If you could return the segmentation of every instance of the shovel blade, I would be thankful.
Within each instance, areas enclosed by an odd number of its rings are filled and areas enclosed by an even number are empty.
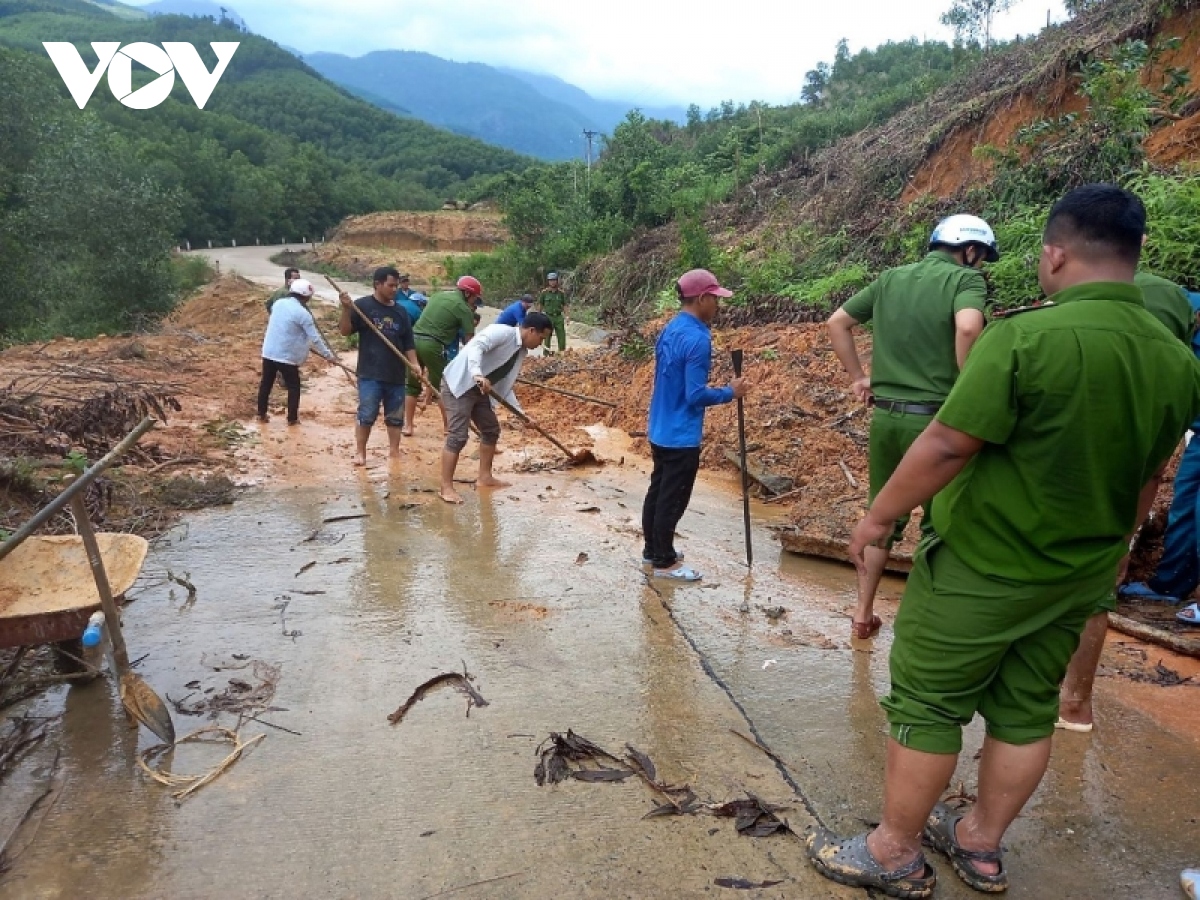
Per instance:
[[[599,461],[591,450],[584,449],[571,454],[568,458],[568,465],[572,466],[585,465],[599,465]]]
[[[121,677],[119,692],[123,706],[134,719],[147,728],[166,744],[175,743],[175,730],[168,710],[162,700],[146,683],[141,677],[131,672],[127,672]]]

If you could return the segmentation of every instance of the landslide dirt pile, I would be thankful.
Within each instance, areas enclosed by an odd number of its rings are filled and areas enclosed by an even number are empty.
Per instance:
[[[415,250],[465,252],[482,252],[492,250],[508,237],[501,217],[494,213],[444,211],[426,213],[404,212],[385,212],[349,217],[340,224],[332,235],[332,242],[357,247],[411,251]]]
[[[224,474],[234,434],[230,420],[252,416],[258,377],[256,362],[266,320],[265,289],[234,275],[204,287],[151,333],[102,336],[90,340],[60,339],[43,344],[14,346],[0,353],[0,528],[13,528],[56,494],[64,472],[79,469],[108,451],[145,414],[161,422],[126,458],[126,462],[99,480],[87,499],[97,524],[110,529],[152,534],[171,524],[172,510],[229,501],[234,487]],[[49,530],[71,530],[65,516]]]
[[[739,348],[745,351],[745,374],[754,387],[745,402],[750,469],[755,473],[781,480],[777,485],[796,492],[788,498],[792,528],[782,536],[786,543],[836,557],[866,505],[868,412],[850,397],[843,372],[831,349],[825,329],[820,324],[770,325],[714,329],[713,384],[732,378],[729,350]],[[617,403],[615,411],[563,398],[532,387],[518,387],[522,403],[534,418],[559,428],[604,422],[636,437],[635,449],[648,454],[645,431],[653,377],[653,345],[666,320],[659,320],[639,332],[626,332],[609,349],[528,360],[523,377]],[[733,405],[710,409],[706,418],[702,466],[708,470],[737,471],[729,456],[737,451],[736,411]],[[864,359],[869,359],[870,339],[864,336],[858,346]],[[900,547],[900,556],[911,552],[911,542]]]

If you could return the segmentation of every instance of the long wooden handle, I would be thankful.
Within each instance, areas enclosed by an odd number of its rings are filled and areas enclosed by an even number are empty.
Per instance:
[[[95,534],[92,528],[84,501],[84,496],[82,491],[74,495],[70,501],[77,528],[87,554],[92,573],[99,595],[118,675],[122,677],[130,671],[129,660],[121,628],[119,615],[103,563],[102,557]]]
[[[352,301],[350,307],[360,318],[403,363],[408,369],[422,384],[428,390],[437,398],[438,393],[421,370],[415,366],[411,362],[391,341],[387,339],[379,328]],[[340,295],[345,292],[326,274],[326,279],[329,283]]]
[[[749,479],[747,463],[747,448],[745,424],[744,404],[742,398],[738,398],[737,403],[739,448],[740,452],[745,546],[748,567],[752,567],[753,557],[751,524],[749,498]],[[740,348],[731,352],[732,361],[735,377],[741,378],[743,363],[743,352]]]
[[[542,383],[521,378],[517,378],[517,382],[525,385],[532,386],[578,400],[611,408],[617,408],[617,404],[613,402],[603,400],[576,393],[563,389],[547,385]]]
[[[144,436],[157,423],[152,417],[146,417],[124,438],[103,457],[67,486],[58,496],[0,545],[0,561],[71,502],[75,494],[85,490],[87,486],[112,465]]]
[[[493,397],[503,406],[527,425],[531,427],[544,437],[569,458],[573,458],[575,454],[569,450],[548,432],[522,412],[517,409],[509,402],[497,393],[493,391],[489,396]]]

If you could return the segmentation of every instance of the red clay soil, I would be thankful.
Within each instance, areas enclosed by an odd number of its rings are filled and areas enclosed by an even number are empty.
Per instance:
[[[908,184],[901,198],[906,205],[924,196],[951,197],[973,184],[984,183],[992,174],[993,164],[976,154],[976,148],[983,145],[1004,147],[1010,144],[1020,129],[1036,121],[1055,118],[1069,112],[1083,112],[1087,101],[1077,94],[1078,78],[1065,73],[1048,85],[1016,95],[1000,113],[957,129],[925,160]],[[1157,66],[1145,73],[1144,83],[1160,85],[1166,68],[1181,67],[1190,70],[1193,85],[1200,84],[1200,7],[1173,16],[1158,30],[1161,38],[1181,38],[1181,47],[1163,54]],[[1178,122],[1166,122],[1153,133],[1145,145],[1149,160],[1160,165],[1169,166],[1200,156],[1200,115],[1191,115]]]

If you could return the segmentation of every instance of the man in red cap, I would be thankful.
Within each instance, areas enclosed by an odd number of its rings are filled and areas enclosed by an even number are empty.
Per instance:
[[[650,486],[643,505],[644,565],[652,565],[654,577],[681,582],[700,581],[702,574],[682,564],[683,557],[674,550],[673,541],[676,526],[687,508],[699,467],[704,415],[707,407],[727,403],[746,394],[747,386],[743,378],[734,378],[726,388],[708,387],[712,349],[710,329],[719,307],[719,298],[732,296],[708,270],[696,269],[683,274],[675,285],[682,309],[663,330],[656,344],[655,380],[649,413],[648,435],[654,464]]]

